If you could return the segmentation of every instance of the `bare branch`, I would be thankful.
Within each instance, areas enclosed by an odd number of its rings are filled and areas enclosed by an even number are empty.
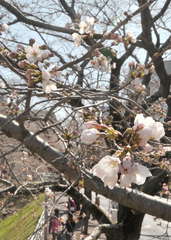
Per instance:
[[[60,2],[63,7],[68,14],[72,20],[73,21],[75,21],[77,16],[75,10],[74,11],[74,6],[73,4],[70,8],[69,6],[65,0],[60,0]]]
[[[20,22],[26,23],[26,24],[41,28],[48,30],[52,30],[52,31],[64,33],[71,34],[77,31],[74,30],[65,28],[56,26],[46,23],[45,23],[38,21],[33,20],[26,17],[15,7],[10,4],[6,1],[5,0],[1,0],[0,3],[0,5],[7,9],[9,12],[16,16],[17,20]]]

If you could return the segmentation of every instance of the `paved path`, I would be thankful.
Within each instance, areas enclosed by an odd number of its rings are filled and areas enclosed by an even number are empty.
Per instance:
[[[55,194],[55,199],[49,199],[47,202],[46,207],[47,205],[46,211],[43,212],[39,222],[36,228],[35,233],[32,237],[27,240],[43,240],[46,232],[47,237],[46,240],[51,240],[52,238],[52,236],[48,234],[48,224],[46,225],[44,225],[45,217],[45,212],[49,213],[48,214],[48,216],[52,213],[54,208],[58,208],[60,212],[60,217],[62,218],[63,222],[65,222],[67,218],[67,210],[66,206],[68,198],[67,196],[63,196],[59,199],[62,193],[59,193],[61,192]],[[83,224],[83,220],[78,220],[79,212],[75,212],[77,213],[74,213],[74,219],[76,223],[76,227],[74,233],[72,237],[72,240],[80,240],[85,238],[86,236],[81,233]],[[90,219],[89,223],[89,227],[88,232],[90,234],[98,224],[97,221]],[[99,239],[100,240],[104,240],[106,239],[103,234]],[[65,240],[64,236],[63,238],[62,236],[61,240]],[[54,205],[55,201],[57,201],[56,204],[55,203]],[[52,207],[52,205],[53,206],[53,210]]]
[[[154,217],[149,215],[145,215],[145,217],[143,221],[142,227],[140,240],[171,240],[171,222],[169,223],[161,219],[157,219]],[[111,214],[110,210],[112,205],[112,204],[111,200],[104,198],[106,197],[100,196],[100,203],[103,209],[105,209],[109,214],[113,215],[112,217],[114,223],[115,221],[116,223],[117,211],[114,211],[113,214]]]
[[[156,219],[152,216],[146,215],[143,222],[142,230],[140,240],[171,240],[171,223],[158,219]],[[67,196],[63,196],[59,200],[60,195],[63,193],[58,193],[54,196],[56,200],[59,199],[54,206],[54,199],[52,202],[52,199],[48,201],[48,215],[53,205],[53,209],[54,208],[58,208],[60,211],[61,218],[62,218],[64,222],[67,218],[67,210],[66,205],[68,198]],[[116,221],[116,216],[117,212],[116,210],[112,213],[110,212],[112,204],[110,200],[107,199],[102,196],[100,196],[100,204],[102,208],[110,213],[114,224]],[[77,223],[76,225],[76,229],[72,238],[72,240],[77,240],[84,239],[86,236],[81,235],[82,226],[82,222],[78,220],[79,211],[74,214],[74,218]],[[93,231],[96,226],[98,226],[98,222],[94,220],[90,219],[89,224],[89,228],[88,230],[89,234]],[[36,237],[28,240],[41,240],[45,238],[43,236],[44,230],[41,231],[39,231],[39,233],[40,237]],[[100,240],[104,240],[106,239],[104,235],[100,235],[102,236],[98,239]],[[49,235],[48,234],[47,240],[51,240],[51,236]],[[66,239],[62,239],[60,240],[64,240]]]

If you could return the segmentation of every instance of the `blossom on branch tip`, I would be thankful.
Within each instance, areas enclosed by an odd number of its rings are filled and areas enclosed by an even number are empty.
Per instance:
[[[100,178],[104,183],[106,185],[111,188],[112,188],[117,184],[118,180],[118,176],[120,175],[120,179],[119,177],[121,187],[128,187],[133,183],[140,185],[144,183],[147,177],[148,177],[152,176],[150,170],[149,172],[148,168],[138,163],[135,163],[130,154],[128,153],[121,161],[118,156],[115,155],[111,156],[108,155],[102,158],[92,169],[92,174]]]
[[[51,56],[51,55],[50,51],[46,49],[44,50],[40,49],[40,46],[38,44],[34,43],[33,46],[29,46],[25,48],[26,56],[27,60],[31,63],[35,63],[39,61],[42,61],[47,58]]]
[[[79,31],[80,34],[88,34],[93,33],[93,28],[95,21],[96,20],[92,17],[86,17],[86,18],[85,20],[80,22],[79,27],[80,30]]]
[[[92,65],[95,69],[100,70],[103,72],[110,72],[111,68],[111,66],[110,62],[107,57],[102,54],[98,55],[100,56],[95,56],[91,62]]]
[[[147,153],[152,151],[153,149],[153,147],[149,144],[147,143],[143,148],[144,152],[148,152]]]
[[[93,128],[88,128],[90,129],[86,129],[82,131],[81,136],[81,142],[88,145],[94,143],[98,138],[100,134],[100,133],[97,129]]]
[[[125,39],[127,39],[125,40],[129,42],[127,43],[135,43],[136,42],[136,38],[135,40],[134,35],[130,32],[129,31],[126,35]]]
[[[106,185],[111,188],[112,188],[116,185],[118,178],[119,167],[120,161],[118,157],[110,156],[108,155],[104,157],[93,167],[92,171],[93,175],[94,175],[100,178],[104,183]]]
[[[8,30],[9,26],[8,25],[4,23],[5,24],[0,24],[0,32],[6,32]]]
[[[50,80],[51,76],[52,75],[48,72],[50,71],[44,70],[42,70],[42,85],[44,91],[46,91],[44,92],[48,94],[52,92],[53,91],[57,90],[56,84],[52,81]]]
[[[52,92],[53,91],[57,90],[57,88],[56,83],[51,80],[51,79],[55,74],[56,76],[60,73],[57,71],[56,72],[53,66],[48,67],[47,69],[45,68],[43,63],[39,62],[38,64],[40,71],[41,69],[42,79],[42,85],[44,92],[48,94]]]
[[[164,136],[165,134],[164,128],[162,123],[158,122],[155,122],[153,118],[151,117],[144,117],[143,114],[137,114],[135,119],[134,122],[133,130],[135,131],[138,136],[138,145],[141,146],[145,146],[147,142],[151,139],[158,140]]]
[[[76,46],[80,46],[81,44],[82,39],[81,35],[77,33],[74,33],[73,32],[72,37],[74,41],[74,43]]]
[[[152,176],[150,170],[149,172],[148,168],[138,163],[134,163],[132,160],[130,155],[128,154],[123,160],[121,165],[120,166],[120,174],[121,172],[120,181],[120,186],[125,187],[127,187],[131,185],[131,183],[134,183],[140,185],[145,183],[146,178]]]
[[[38,61],[41,61],[41,49],[40,49],[38,44],[34,43],[33,46],[29,46],[25,48],[26,56],[26,58],[30,61],[28,62],[34,63]]]

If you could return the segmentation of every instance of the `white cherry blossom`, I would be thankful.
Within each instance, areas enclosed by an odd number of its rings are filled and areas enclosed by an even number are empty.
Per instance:
[[[104,157],[93,167],[92,172],[95,176],[99,177],[104,183],[106,185],[111,188],[112,188],[116,185],[118,178],[119,167],[120,161],[118,157],[108,155]]]
[[[100,133],[97,129],[93,128],[88,128],[90,129],[86,129],[82,131],[81,136],[81,142],[88,145],[94,143],[98,138],[100,134]]]
[[[92,172],[95,176],[99,177],[104,183],[106,185],[112,188],[115,186],[118,180],[118,173],[120,173],[120,186],[123,187],[128,187],[133,183],[140,185],[144,183],[147,177],[148,177],[152,176],[148,168],[138,163],[135,163],[130,154],[128,153],[125,158],[122,159],[122,161],[116,156],[115,155],[111,156],[108,155],[104,157],[93,167]]]
[[[52,92],[53,91],[57,90],[57,88],[55,82],[54,82],[50,80],[51,76],[52,75],[48,72],[50,71],[45,70],[42,70],[42,85],[44,92],[48,94]]]
[[[81,35],[77,33],[74,33],[73,32],[72,37],[74,41],[74,43],[76,46],[80,46],[81,44],[82,39]]]
[[[52,66],[48,67],[50,68],[45,69],[44,64],[40,62],[38,64],[40,71],[41,69],[42,77],[42,85],[44,92],[48,94],[52,92],[53,91],[57,90],[57,88],[56,83],[51,80],[52,75],[50,69],[51,71]]]
[[[25,48],[26,56],[27,60],[31,63],[35,63],[39,61],[42,61],[50,56],[50,51],[46,49],[47,50],[41,50],[39,45],[35,43],[34,42],[33,46],[29,46]]]
[[[135,37],[134,36],[131,32],[128,32],[126,35],[126,40],[127,38],[130,43],[135,43],[136,41]]]
[[[154,149],[153,148],[150,144],[147,143],[143,148],[144,151],[146,152],[150,152]]]
[[[134,90],[137,92],[141,92],[145,90],[146,88],[146,86],[142,84],[142,80],[139,78],[134,79],[131,83],[131,86],[133,89]]]
[[[95,18],[93,17],[88,17],[87,15],[86,20],[86,21],[89,25],[93,26],[95,23]]]
[[[38,61],[41,61],[41,55],[42,53],[40,48],[38,44],[34,43],[33,46],[29,46],[25,48],[26,56],[26,58],[30,61],[28,62],[34,63]]]
[[[95,19],[92,17],[86,17],[86,18],[85,20],[80,22],[79,27],[80,30],[79,31],[80,34],[92,33],[93,31],[93,25],[94,27]]]
[[[134,124],[133,128],[136,132],[138,134],[139,140],[139,145],[141,146],[145,146],[148,140],[152,139],[156,140],[160,140],[165,134],[164,128],[162,123],[158,122],[155,122],[152,117],[144,117],[143,114],[137,114],[135,120],[134,119]]]
[[[100,70],[103,72],[109,72],[111,67],[110,62],[107,58],[108,57],[106,57],[102,54],[98,55],[100,56],[94,57],[94,58],[91,62],[91,63],[95,69]]]
[[[42,51],[41,54],[41,61],[43,61],[45,59],[49,58],[51,56],[51,52],[47,49],[43,49],[45,50],[40,50]]]
[[[127,167],[123,166],[122,165],[120,169],[121,173],[120,182],[120,186],[125,187],[129,187],[131,183],[134,183],[140,185],[145,183],[146,178],[152,176],[150,172],[147,167],[144,166],[138,163],[133,163],[129,162],[129,164],[127,161]]]
[[[9,27],[8,24],[4,23],[2,24],[0,24],[0,32],[6,32],[7,31]]]

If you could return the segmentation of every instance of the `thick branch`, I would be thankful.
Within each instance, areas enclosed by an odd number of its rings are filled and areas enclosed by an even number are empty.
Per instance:
[[[84,175],[89,188],[94,191],[104,196],[125,206],[141,212],[149,214],[163,219],[167,221],[171,221],[171,214],[170,216],[171,208],[171,201],[156,197],[153,197],[143,193],[136,190],[128,189],[124,189],[116,186],[113,190],[109,189],[110,188],[104,186],[103,182],[98,178],[92,175],[88,172],[85,172]],[[75,169],[69,166],[68,162],[64,155],[59,152],[54,148],[50,146],[47,142],[43,141],[41,138],[36,136],[32,133],[27,130],[20,127],[16,121],[10,121],[5,115],[0,115],[0,123],[1,129],[7,136],[18,140],[24,144],[31,152],[36,153],[41,157],[47,162],[52,165],[61,172],[68,178],[73,179],[78,179],[79,172]]]
[[[60,0],[60,2],[62,6],[68,14],[72,20],[73,21],[75,21],[77,16],[75,10],[74,11],[74,6],[72,6],[70,7],[65,0]]]
[[[47,162],[52,165],[61,172],[63,172],[67,177],[72,179],[72,178],[76,176],[78,177],[78,173],[70,167],[69,167],[67,163],[68,162],[67,160],[62,153],[58,152],[55,148],[51,147],[49,144],[39,137],[34,135],[33,133],[28,131],[25,129],[20,127],[18,123],[15,121],[8,120],[6,116],[0,115],[0,123],[2,131],[9,137],[15,138],[16,139],[24,144],[31,152],[36,153],[40,156]]]
[[[5,0],[1,0],[0,3],[0,5],[7,9],[9,12],[16,16],[17,20],[26,24],[36,27],[42,28],[48,30],[50,30],[63,33],[71,34],[75,32],[74,30],[61,27],[52,25],[47,23],[45,23],[38,21],[30,19],[26,17],[15,7],[10,4],[6,1]]]
[[[167,10],[171,2],[171,0],[166,0],[166,1],[163,7],[157,15],[153,18],[153,22],[156,22],[159,18],[163,16]]]
[[[157,74],[160,80],[160,88],[158,92],[159,96],[166,97],[168,96],[169,92],[170,85],[170,81],[169,77],[166,72],[164,65],[163,59],[161,55],[159,54],[158,56],[159,49],[156,48],[153,43],[151,30],[152,24],[151,24],[153,20],[151,14],[149,7],[147,7],[141,12],[141,16],[142,34],[142,40],[143,46],[148,52],[153,61],[155,68]],[[138,0],[139,6],[142,6],[146,1],[144,0]]]
[[[89,209],[93,217],[95,217],[98,222],[101,223],[111,224],[111,222],[109,218],[104,211],[93,203],[92,202],[85,194],[80,193],[77,189],[72,187],[70,188],[69,188],[65,186],[58,185],[50,187],[52,191],[62,191],[60,192],[66,191],[68,195],[69,195],[74,199],[80,200],[79,201],[79,203],[81,203],[86,207],[84,208]]]
[[[100,238],[98,238],[101,234],[102,233],[106,233],[107,236],[111,236],[110,237],[109,239],[116,240],[125,240],[123,230],[123,228],[121,224],[102,224],[100,225],[94,229],[94,231],[86,238],[84,239],[87,240],[95,240]]]

